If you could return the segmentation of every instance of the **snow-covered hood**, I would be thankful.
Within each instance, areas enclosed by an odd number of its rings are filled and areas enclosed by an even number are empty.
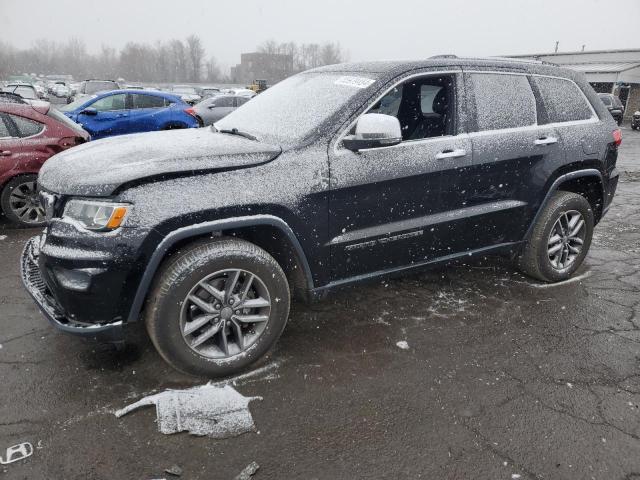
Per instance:
[[[156,132],[119,136],[87,143],[51,157],[43,166],[39,175],[39,185],[48,191],[68,195],[105,196],[113,194],[116,189],[124,184],[135,181],[160,179],[164,176],[186,176],[223,169],[240,168],[267,162],[277,157],[281,151],[281,147],[250,140],[236,135],[216,133],[210,128],[201,128]]]

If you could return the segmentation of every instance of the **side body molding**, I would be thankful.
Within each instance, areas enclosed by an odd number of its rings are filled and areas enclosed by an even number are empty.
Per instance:
[[[147,265],[137,289],[128,317],[128,323],[137,321],[143,306],[145,298],[158,268],[171,246],[184,239],[218,231],[252,226],[267,225],[275,227],[282,231],[287,237],[300,259],[309,290],[313,290],[314,286],[310,268],[305,254],[299,241],[290,227],[285,221],[278,217],[270,215],[254,215],[256,216],[237,217],[212,221],[183,227],[171,232],[160,242]]]
[[[562,183],[576,178],[592,176],[597,177],[602,187],[602,191],[604,192],[604,184],[602,175],[600,171],[596,169],[584,169],[582,170],[573,171],[560,176],[556,179],[548,190],[544,198],[539,207],[537,212],[525,234],[524,241],[528,240],[531,234],[535,224],[539,217],[543,209],[546,205],[555,191],[557,191]]]

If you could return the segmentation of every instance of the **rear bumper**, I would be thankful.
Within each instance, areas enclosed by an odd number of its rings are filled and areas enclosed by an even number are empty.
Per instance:
[[[100,340],[113,341],[121,341],[124,337],[124,326],[122,321],[102,324],[88,324],[71,321],[62,314],[60,308],[50,292],[44,280],[38,264],[39,250],[39,237],[32,237],[26,244],[21,257],[21,275],[24,286],[46,318],[55,328],[66,333],[86,337],[93,337]]]

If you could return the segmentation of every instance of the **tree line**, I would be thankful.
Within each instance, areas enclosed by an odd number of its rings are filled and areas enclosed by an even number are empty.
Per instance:
[[[78,38],[71,38],[65,42],[57,42],[46,39],[37,39],[30,48],[20,49],[0,40],[0,78],[25,73],[46,74],[71,74],[75,79],[94,78],[116,79],[121,77],[132,82],[166,82],[175,83],[184,82],[195,83],[203,81],[212,82],[231,82],[239,80],[230,78],[228,73],[222,71],[215,57],[207,54],[202,41],[197,35],[190,35],[185,40],[177,39],[147,43],[129,42],[118,50],[109,46],[102,46],[98,52],[89,52],[84,42]],[[293,59],[293,73],[323,65],[345,61],[346,55],[338,43],[317,44],[313,43],[298,44],[294,42],[279,43],[270,39],[258,46],[257,52],[291,54]]]

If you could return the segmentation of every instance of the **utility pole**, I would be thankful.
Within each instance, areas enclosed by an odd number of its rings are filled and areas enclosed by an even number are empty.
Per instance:
[[[559,41],[556,41],[555,46],[554,54],[555,53],[559,52],[558,51],[559,43]]]

